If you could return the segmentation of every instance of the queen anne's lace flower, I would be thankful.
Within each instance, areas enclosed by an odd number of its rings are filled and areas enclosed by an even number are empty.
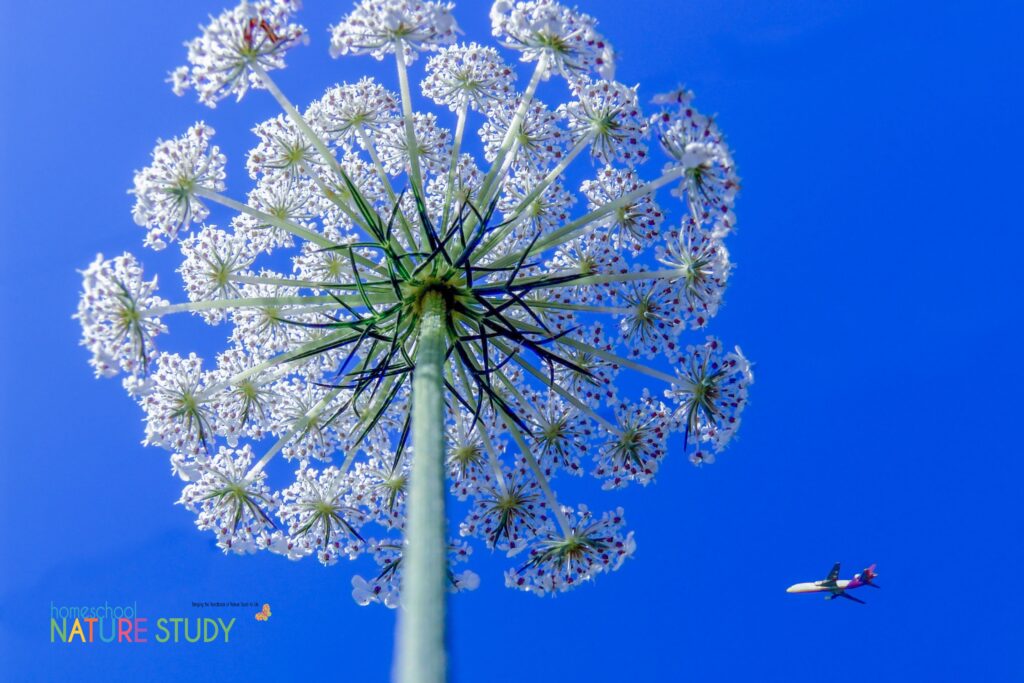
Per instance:
[[[305,463],[312,459],[328,461],[340,442],[336,429],[341,425],[332,425],[331,418],[347,396],[339,395],[338,391],[309,382],[293,380],[282,382],[274,387],[278,399],[273,406],[274,434],[286,442],[281,451],[286,458]]]
[[[573,81],[593,71],[608,79],[614,78],[614,54],[611,47],[596,30],[596,22],[592,17],[567,8],[554,0],[537,0],[527,1],[497,0],[491,8],[492,34],[501,39],[504,45],[522,52],[522,61],[536,61],[542,57],[547,60],[544,78],[554,70]]]
[[[274,377],[270,369],[261,369],[241,348],[233,347],[217,356],[217,368],[213,374],[212,383],[221,390],[216,393],[215,405],[217,430],[233,445],[239,437],[244,436],[254,439],[263,439],[273,426],[271,408],[279,400],[273,384]]]
[[[500,480],[476,493],[470,513],[460,527],[460,535],[481,537],[489,548],[497,548],[512,556],[522,551],[538,526],[545,524],[548,519],[544,497],[536,479],[524,467],[513,470],[506,470]]]
[[[666,455],[666,437],[671,427],[671,411],[667,406],[653,398],[645,391],[637,403],[622,402],[615,408],[616,428],[600,448],[595,476],[605,479],[604,489],[620,488],[632,480],[645,486],[653,480],[660,463]]]
[[[304,336],[300,328],[287,322],[295,310],[278,302],[297,298],[298,288],[283,284],[245,283],[240,288],[240,298],[259,302],[255,305],[242,307],[232,311],[232,322],[234,326],[232,334],[233,341],[255,357],[264,358],[287,351],[302,340]],[[259,277],[276,280],[276,274],[269,271],[262,271]]]
[[[275,219],[297,223],[311,231],[316,228],[315,219],[325,213],[328,208],[327,201],[320,193],[315,181],[306,177],[294,177],[283,175],[262,176],[249,196],[249,203],[251,207]],[[259,224],[286,232],[267,218],[257,217],[263,221]]]
[[[91,265],[83,272],[83,289],[76,316],[80,322],[83,332],[81,344],[89,349],[92,355],[90,362],[98,376],[112,377],[122,370],[133,375],[145,374],[154,354],[153,337],[168,330],[154,310],[167,305],[168,301],[156,296],[157,279],[144,281],[142,267],[132,255],[126,253],[112,259],[104,259],[100,253]]]
[[[583,475],[580,459],[587,457],[596,432],[593,422],[573,404],[551,390],[545,395],[525,392],[525,401],[531,408],[526,414],[532,428],[533,449],[542,468],[551,473],[560,470],[572,475]]]
[[[746,405],[750,385],[754,382],[750,364],[738,348],[726,354],[717,338],[708,337],[705,344],[687,346],[678,370],[679,380],[672,388],[665,390],[665,395],[677,404],[675,414],[689,438],[709,442],[716,451],[722,450],[739,427],[741,413]]]
[[[234,221],[235,232],[249,241],[253,252],[270,251],[282,247],[294,246],[294,234],[282,228],[277,221],[286,221],[312,233],[316,227],[314,219],[324,209],[323,200],[314,182],[307,178],[282,174],[262,176],[256,186],[248,195],[248,204],[256,212],[240,214]]]
[[[682,296],[685,301],[683,312],[686,323],[695,328],[704,327],[717,312],[724,293],[731,267],[727,251],[721,240],[698,228],[692,218],[688,217],[680,231],[673,230],[667,235],[665,247],[659,247],[657,252],[659,261],[665,265],[678,270],[679,276],[670,280],[682,288]]]
[[[415,145],[421,165],[431,173],[442,173],[448,169],[451,156],[451,135],[448,130],[439,126],[435,114],[414,114]],[[408,141],[404,124],[396,119],[383,129],[377,142],[381,164],[389,174],[397,175],[406,171],[410,159]]]
[[[665,110],[648,120],[640,114],[638,89],[611,80],[612,52],[591,18],[551,0],[496,1],[491,12],[493,33],[536,69],[523,79],[494,47],[454,44],[457,28],[448,3],[423,0],[362,0],[332,31],[331,52],[395,58],[399,79],[393,88],[367,77],[333,86],[304,108],[291,103],[269,75],[306,33],[290,19],[298,0],[256,0],[219,15],[189,45],[189,64],[170,75],[176,92],[193,86],[207,105],[259,86],[284,112],[257,125],[246,165],[252,183],[237,200],[224,195],[224,159],[204,123],[156,147],[151,165],[136,174],[134,218],[149,232],[144,243],[157,249],[180,238],[182,293],[165,302],[132,255],[96,260],[85,272],[77,317],[97,375],[125,373],[124,388],[146,413],[145,443],[170,451],[170,471],[185,483],[181,501],[226,552],[268,551],[293,560],[314,557],[327,567],[348,559],[371,566],[351,582],[359,604],[399,605],[404,570],[417,564],[412,519],[420,520],[415,461],[443,464],[461,539],[434,538],[436,557],[447,543],[446,587],[472,591],[480,579],[463,566],[473,543],[514,557],[506,584],[538,594],[564,591],[620,566],[636,549],[620,509],[602,514],[562,504],[562,493],[650,484],[661,468],[685,461],[708,465],[736,432],[752,380],[749,361],[712,338],[695,346],[686,336],[707,326],[720,309],[731,268],[725,241],[731,237],[738,180],[731,154],[715,122],[694,110],[686,89],[654,98]],[[181,312],[230,328],[214,363],[153,348],[167,316]],[[411,389],[413,377],[435,377],[438,443],[423,445],[412,417],[424,394]],[[539,84],[555,72],[569,80],[568,101],[545,102]],[[668,158],[659,177],[641,163],[662,152]],[[417,75],[409,67],[420,51],[437,51]],[[204,226],[213,204],[226,215]],[[558,492],[566,476],[581,477]],[[647,149],[650,129],[660,142]]]
[[[312,143],[285,117],[280,115],[256,125],[253,131],[260,139],[259,145],[249,152],[247,163],[247,168],[251,178],[256,179],[261,175],[287,174],[292,176],[305,173],[307,169],[323,163]]]
[[[189,67],[180,67],[170,77],[175,94],[181,95],[190,87],[195,88],[201,102],[211,107],[226,96],[235,95],[240,100],[250,87],[263,87],[262,82],[254,67],[267,71],[283,68],[285,50],[308,40],[305,29],[290,22],[291,15],[300,8],[300,0],[259,0],[250,3],[244,1],[233,9],[225,11],[204,27],[202,35],[187,43]]]
[[[739,184],[731,154],[714,120],[697,112],[690,103],[692,95],[687,93],[678,97],[679,105],[676,110],[666,110],[650,118],[661,146],[673,160],[665,167],[678,169],[682,173],[683,182],[678,189],[679,195],[686,197],[696,220],[702,224],[714,222],[716,236],[722,236],[730,231],[735,222],[732,210]]]
[[[610,227],[617,248],[629,247],[638,252],[643,250],[657,235],[664,216],[651,194],[644,194],[619,206],[604,219]],[[585,181],[581,186],[581,190],[588,200],[588,208],[593,210],[629,196],[641,189],[644,183],[633,169],[618,169],[612,166],[607,166],[600,170],[596,179]]]
[[[344,480],[345,476],[337,468],[329,467],[320,472],[313,469],[300,469],[296,474],[296,481],[281,493],[282,502],[279,515],[287,527],[290,539],[308,542],[320,558],[335,561],[342,553],[354,558],[362,551],[363,539],[358,530],[364,521],[361,511],[347,500],[349,487]]]
[[[478,420],[474,421],[472,415],[462,409],[448,428],[446,436],[448,451],[447,461],[449,476],[452,480],[452,493],[462,502],[471,494],[490,486],[494,480],[495,466],[505,449],[505,444],[498,436],[498,431],[495,425]]]
[[[427,76],[420,85],[424,94],[438,104],[446,106],[454,112],[465,106],[485,112],[509,99],[514,93],[514,79],[512,70],[500,57],[495,49],[472,43],[468,45],[451,46],[443,49],[427,62]]]
[[[331,29],[331,54],[336,57],[348,54],[369,54],[379,60],[401,47],[406,61],[412,63],[420,51],[436,49],[440,46],[453,43],[459,28],[451,14],[452,4],[425,0],[362,0],[351,13]]]
[[[559,366],[555,371],[557,384],[590,406],[595,407],[604,403],[616,405],[616,386],[614,381],[621,368],[619,364],[609,359],[614,347],[607,337],[603,327],[599,322],[587,329],[579,329],[564,337],[567,342],[564,352],[569,364]]]
[[[675,348],[675,337],[680,333],[679,322],[675,317],[678,310],[678,298],[671,284],[665,280],[647,281],[629,281],[620,286],[619,297],[625,312],[620,322],[620,333],[632,357],[644,357],[650,359],[666,351],[670,351]]]
[[[647,159],[647,147],[643,141],[647,135],[647,123],[640,111],[635,88],[630,88],[614,81],[599,81],[583,85],[576,90],[579,100],[563,106],[570,133],[575,142],[585,141],[590,143],[592,156],[605,163],[617,160],[632,166]]]
[[[516,237],[531,239],[535,234],[547,232],[567,222],[570,209],[578,199],[564,189],[561,182],[556,181],[543,188],[544,175],[530,169],[519,170],[509,177],[504,187],[504,192],[497,205],[498,210],[517,226]],[[536,191],[543,187],[539,195]]]
[[[240,279],[249,275],[249,268],[255,256],[251,251],[248,242],[240,236],[220,230],[213,226],[204,226],[200,232],[181,241],[181,248],[185,258],[178,270],[185,284],[185,290],[190,301],[213,301],[218,299],[237,298],[240,294]],[[199,313],[210,323],[220,323],[225,317],[224,309],[210,309]]]
[[[561,245],[547,264],[548,268],[580,273],[595,277],[600,276],[616,277],[628,272],[628,264],[620,248],[615,245],[608,232],[602,230],[586,234]],[[548,300],[566,306],[577,304],[590,304],[599,305],[613,303],[613,288],[605,285],[592,286],[581,285],[562,287],[551,293]]]
[[[184,488],[178,503],[197,514],[196,525],[201,530],[215,531],[218,546],[226,552],[241,554],[254,552],[260,548],[259,539],[264,530],[276,526],[271,516],[280,503],[266,483],[266,475],[262,472],[248,476],[254,457],[251,447],[247,445],[239,449],[223,448],[199,469],[201,477]]]
[[[399,606],[399,587],[397,578],[383,572],[378,577],[372,577],[369,581],[360,575],[352,576],[352,596],[358,605],[364,606],[374,603],[380,603],[393,610]]]
[[[560,160],[564,155],[568,136],[558,126],[559,116],[552,112],[542,102],[535,100],[529,104],[521,123],[514,130],[513,137],[516,147],[511,159],[511,163],[527,165],[540,169],[547,167],[551,163]],[[521,100],[511,102],[497,105],[488,111],[488,118],[479,131],[479,135],[484,144],[486,161],[494,162],[508,132],[512,125]]]
[[[293,259],[293,265],[296,275],[300,280],[322,284],[323,288],[313,288],[325,293],[330,291],[333,286],[353,283],[350,270],[351,258],[348,252],[344,250],[325,250],[305,242],[302,249],[302,253],[296,255]],[[350,243],[355,240],[356,236],[349,234],[334,240],[342,245]],[[355,253],[363,254],[366,250],[356,250]]]
[[[592,579],[601,572],[618,569],[624,560],[632,555],[635,550],[633,532],[623,535],[622,530],[625,523],[622,508],[595,518],[586,505],[580,505],[577,513],[567,506],[562,510],[568,521],[568,532],[549,525],[538,534],[538,542],[531,548],[527,561],[519,569],[506,571],[506,585],[540,594],[565,591]]]
[[[133,194],[137,197],[132,214],[137,225],[148,229],[146,245],[160,250],[176,238],[178,231],[190,223],[203,221],[209,213],[196,194],[201,190],[223,191],[225,187],[225,158],[217,146],[209,146],[215,130],[202,123],[196,123],[183,136],[167,141],[159,141],[152,154],[153,163],[135,174]]]
[[[354,468],[352,491],[354,499],[366,505],[372,515],[371,520],[388,530],[401,528],[404,524],[405,506],[408,485],[409,463],[407,458],[399,458],[397,463],[391,460],[386,461],[379,457],[372,457],[363,462],[357,464]],[[378,440],[375,452],[382,454],[386,452]]]
[[[362,78],[357,83],[337,85],[327,90],[323,96],[309,107],[306,114],[312,125],[330,141],[347,148],[354,141],[361,146],[365,137],[379,133],[382,128],[393,120],[398,110],[397,96],[370,78]]]
[[[465,154],[460,157],[453,174],[440,174],[431,179],[427,186],[427,206],[431,215],[442,215],[446,200],[452,211],[457,214],[464,210],[469,211],[468,206],[476,207],[479,203],[479,191],[482,186],[484,176],[471,155]]]
[[[210,383],[210,376],[203,368],[203,360],[193,353],[184,358],[177,354],[161,353],[156,360],[156,368],[152,378],[152,388],[140,402],[146,415],[146,444],[159,446],[190,457],[204,458],[209,451],[216,435],[216,416],[214,399],[207,390]]]

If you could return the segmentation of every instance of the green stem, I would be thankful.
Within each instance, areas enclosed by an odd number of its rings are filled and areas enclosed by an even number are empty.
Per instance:
[[[492,196],[492,187],[500,188],[504,173],[507,169],[505,162],[510,150],[514,150],[517,144],[517,136],[547,65],[547,54],[542,54],[538,61],[529,83],[521,98],[520,102],[490,169],[482,182],[478,195],[477,203],[481,208],[489,206]],[[468,233],[478,224],[475,215],[470,215],[463,229]]]
[[[690,386],[685,379],[665,373],[632,360],[579,341],[567,336],[559,339],[559,344],[564,344],[585,352],[590,353],[603,359],[676,386]],[[524,322],[518,322],[520,329],[541,335],[544,330]]]
[[[231,282],[255,284],[261,284],[329,290],[341,289],[357,291],[362,288],[372,293],[380,293],[385,286],[390,287],[390,283],[382,282],[364,282],[360,284],[295,279],[282,277],[236,275],[229,278]],[[361,299],[351,299],[358,304]]]
[[[273,446],[247,473],[246,479],[250,481],[269,463],[300,430],[306,430],[316,421],[327,406],[341,391],[342,387],[337,387],[328,393],[299,420],[282,436],[278,440]]]
[[[474,256],[479,258],[487,254],[510,235],[520,223],[526,209],[551,186],[576,158],[591,142],[592,136],[588,134],[580,139],[558,165],[549,172],[541,182],[524,197],[510,215],[504,217],[504,226],[493,234],[476,252]]]
[[[199,187],[195,189],[195,194],[256,218],[266,224],[276,227],[321,247],[328,248],[336,246],[332,241],[316,233],[285,219],[273,215],[253,208],[246,204],[239,202],[216,191],[205,187]]]
[[[148,316],[160,316],[183,312],[191,312],[207,310],[248,308],[256,308],[272,306],[306,306],[313,305],[320,306],[334,304],[337,308],[337,301],[329,296],[294,296],[282,297],[267,297],[209,300],[176,304],[150,309],[144,313]],[[360,305],[361,300],[354,300],[355,305]]]
[[[569,338],[565,343],[579,350],[590,353],[603,359],[620,365],[662,381],[672,385],[678,385],[685,386],[685,384],[679,377],[673,376],[642,364],[604,350]]]
[[[502,177],[498,174],[504,166],[505,159],[516,141],[519,129],[523,122],[545,69],[547,68],[547,54],[542,54],[537,63],[534,71],[511,122],[490,170],[485,177],[480,191],[481,205],[486,207],[490,199],[492,186],[497,182],[499,188]]]
[[[393,207],[398,206],[398,197],[395,192],[389,178],[380,161],[374,145],[367,134],[364,126],[360,124],[357,128],[360,143],[370,156],[371,160]],[[417,245],[403,211],[398,210],[398,218],[410,249],[415,250]]]
[[[515,279],[517,285],[537,285],[536,289],[548,289],[636,281],[653,281],[665,279],[673,282],[685,276],[687,271],[683,268],[674,268],[654,271],[632,271],[624,273],[613,273],[598,275],[592,275],[562,282],[545,282],[559,277],[580,275],[579,271],[571,270],[552,271],[541,276],[534,276]],[[461,283],[466,280],[462,278],[456,281]]]
[[[410,164],[410,179],[414,192],[418,192],[420,197],[425,197],[424,188],[419,161],[419,150],[415,132],[413,111],[406,61],[401,45],[395,50],[402,105],[407,148]]]
[[[618,307],[598,306],[583,304],[576,304],[538,299],[536,300],[530,299],[529,302],[532,307],[590,312],[603,313],[614,315],[626,315],[632,312],[632,309],[625,307]]]
[[[539,253],[544,250],[567,242],[592,229],[589,224],[604,217],[620,207],[648,194],[652,193],[661,187],[679,178],[679,171],[671,170],[640,188],[598,208],[539,239],[532,249],[532,253]],[[516,263],[522,256],[522,251],[500,257],[490,264],[491,267],[500,267]]]
[[[271,94],[278,102],[287,115],[317,150],[324,160],[339,177],[345,178],[346,176],[337,159],[324,142],[309,125],[304,118],[261,66],[254,62],[251,67]]]
[[[488,453],[488,459],[501,491],[507,492],[507,486],[499,457],[496,449],[489,438],[486,426],[482,421],[478,426],[481,439]],[[452,363],[458,370],[463,390],[463,394],[472,409],[477,410],[477,404],[473,397],[473,387],[469,381],[462,363]],[[459,419],[459,411],[455,410],[456,419]]]
[[[625,273],[615,273],[591,276],[568,282],[544,285],[540,288],[548,288],[603,284],[634,281],[654,281],[664,279],[673,281],[686,275],[686,270],[682,268],[675,268],[652,271],[633,271]]]
[[[445,623],[448,576],[445,500],[445,456],[444,435],[445,409],[443,375],[446,333],[446,305],[441,293],[429,292],[423,296],[413,383],[413,455],[406,520],[406,545],[403,561],[402,597],[403,611],[399,617],[397,681],[401,683],[444,683],[446,679]]]
[[[531,374],[553,391],[576,408],[587,415],[609,432],[616,435],[621,435],[621,431],[615,426],[558,384],[550,381],[548,376],[524,360],[521,354],[514,354],[514,360],[518,365]],[[508,379],[505,374],[498,375],[512,393],[517,396],[524,405],[531,405]],[[511,353],[511,349],[495,339],[493,343],[506,354]],[[539,415],[535,409],[534,414]]]
[[[464,134],[468,105],[467,103],[463,103],[459,107],[455,134],[443,208],[441,226],[443,230],[447,230],[449,214],[451,209],[455,180],[456,171],[458,166],[461,145]]]
[[[253,63],[251,67],[291,120],[316,149],[327,164],[337,177],[344,181],[351,182],[350,178],[335,156],[320,137],[312,128],[291,102],[277,86],[273,80],[258,63]],[[357,225],[361,224],[359,217],[352,211],[351,207],[335,201]],[[334,201],[336,193],[324,193]],[[307,170],[310,176],[317,180],[317,175]],[[344,191],[348,193],[347,182]]]

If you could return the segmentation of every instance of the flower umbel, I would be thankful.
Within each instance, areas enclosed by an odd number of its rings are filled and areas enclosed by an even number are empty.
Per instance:
[[[208,214],[208,210],[199,198],[201,190],[221,192],[225,187],[225,158],[217,146],[209,146],[215,130],[200,122],[190,127],[184,135],[165,142],[159,142],[153,152],[151,165],[135,174],[134,187],[130,192],[137,198],[132,214],[137,225],[148,228],[146,245],[160,250],[176,238],[179,231],[194,222],[201,222]]]
[[[204,29],[202,35],[187,43],[189,66],[179,67],[170,77],[175,94],[182,95],[190,87],[197,91],[200,101],[211,107],[226,96],[235,95],[240,100],[250,87],[263,87],[254,66],[267,71],[284,68],[284,53],[295,45],[309,41],[304,28],[290,22],[291,14],[300,8],[301,0],[257,0],[253,2],[244,2],[212,19]]]
[[[154,356],[153,338],[166,330],[156,309],[168,305],[167,301],[156,296],[157,280],[144,281],[142,268],[134,256],[127,254],[106,261],[100,253],[91,265],[83,272],[83,288],[76,317],[81,323],[83,335],[81,343],[93,353],[90,362],[98,376],[111,377],[122,371],[135,375],[146,375]]]
[[[419,51],[436,49],[440,46],[453,42],[458,29],[451,12],[453,4],[423,0],[361,0],[354,11],[332,28],[331,53],[335,57],[350,54],[369,54],[379,60],[400,49],[406,62],[414,61]]]
[[[226,160],[202,122],[155,148],[151,165],[135,175],[135,221],[148,230],[144,244],[157,250],[178,239],[185,292],[177,304],[162,300],[132,255],[96,260],[84,273],[78,318],[98,376],[126,373],[125,385],[146,414],[146,443],[169,450],[173,472],[186,482],[181,501],[227,552],[269,551],[296,560],[313,555],[326,566],[347,558],[371,568],[351,580],[358,603],[406,604],[401,650],[427,663],[402,669],[402,680],[440,680],[431,648],[443,650],[443,594],[476,588],[477,574],[452,569],[469,558],[472,539],[515,558],[505,584],[538,594],[564,591],[621,567],[636,547],[620,508],[602,512],[564,503],[555,487],[560,476],[592,474],[604,490],[653,482],[659,470],[683,460],[708,465],[736,432],[752,380],[749,361],[714,338],[689,345],[685,335],[708,326],[720,309],[731,266],[724,241],[732,233],[738,181],[729,149],[715,121],[698,113],[687,90],[654,98],[664,110],[650,118],[642,113],[640,89],[610,80],[615,55],[593,18],[550,0],[493,3],[492,32],[533,69],[523,80],[493,47],[453,44],[458,31],[451,4],[424,0],[363,0],[332,29],[331,53],[394,58],[398,83],[394,91],[370,78],[332,85],[304,109],[293,106],[269,74],[306,35],[291,19],[296,0],[260,0],[221,13],[189,45],[190,67],[173,74],[176,91],[190,84],[207,105],[257,86],[278,101],[283,113],[255,126],[256,145],[242,161],[253,185],[240,200],[224,195]],[[156,352],[153,341],[179,312],[228,329],[226,347],[208,365],[198,356]],[[445,490],[458,500],[461,541],[443,537]],[[537,85],[554,75],[565,77],[560,102],[542,102]],[[432,51],[415,100],[409,66],[422,51]],[[648,159],[664,152],[662,172],[644,173]],[[583,186],[569,169],[583,165]],[[213,210],[219,226],[203,224]]]

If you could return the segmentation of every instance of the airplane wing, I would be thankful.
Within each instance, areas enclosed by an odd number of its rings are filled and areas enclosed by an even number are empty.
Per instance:
[[[840,563],[835,563],[835,564],[827,577],[824,581],[833,583],[838,580],[840,569]]]
[[[864,601],[849,594],[845,592],[838,593],[837,596],[845,598],[854,601],[861,604],[866,604]]]

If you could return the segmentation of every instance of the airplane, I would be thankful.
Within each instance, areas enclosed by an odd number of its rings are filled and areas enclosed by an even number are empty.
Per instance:
[[[845,591],[866,585],[876,588],[881,587],[871,581],[878,576],[875,572],[875,563],[856,575],[850,580],[839,580],[840,563],[835,563],[827,578],[821,581],[800,583],[791,586],[787,589],[787,593],[802,593],[825,592],[831,593],[824,598],[831,601],[837,597],[842,597],[861,604],[866,604],[864,601],[851,595]]]

